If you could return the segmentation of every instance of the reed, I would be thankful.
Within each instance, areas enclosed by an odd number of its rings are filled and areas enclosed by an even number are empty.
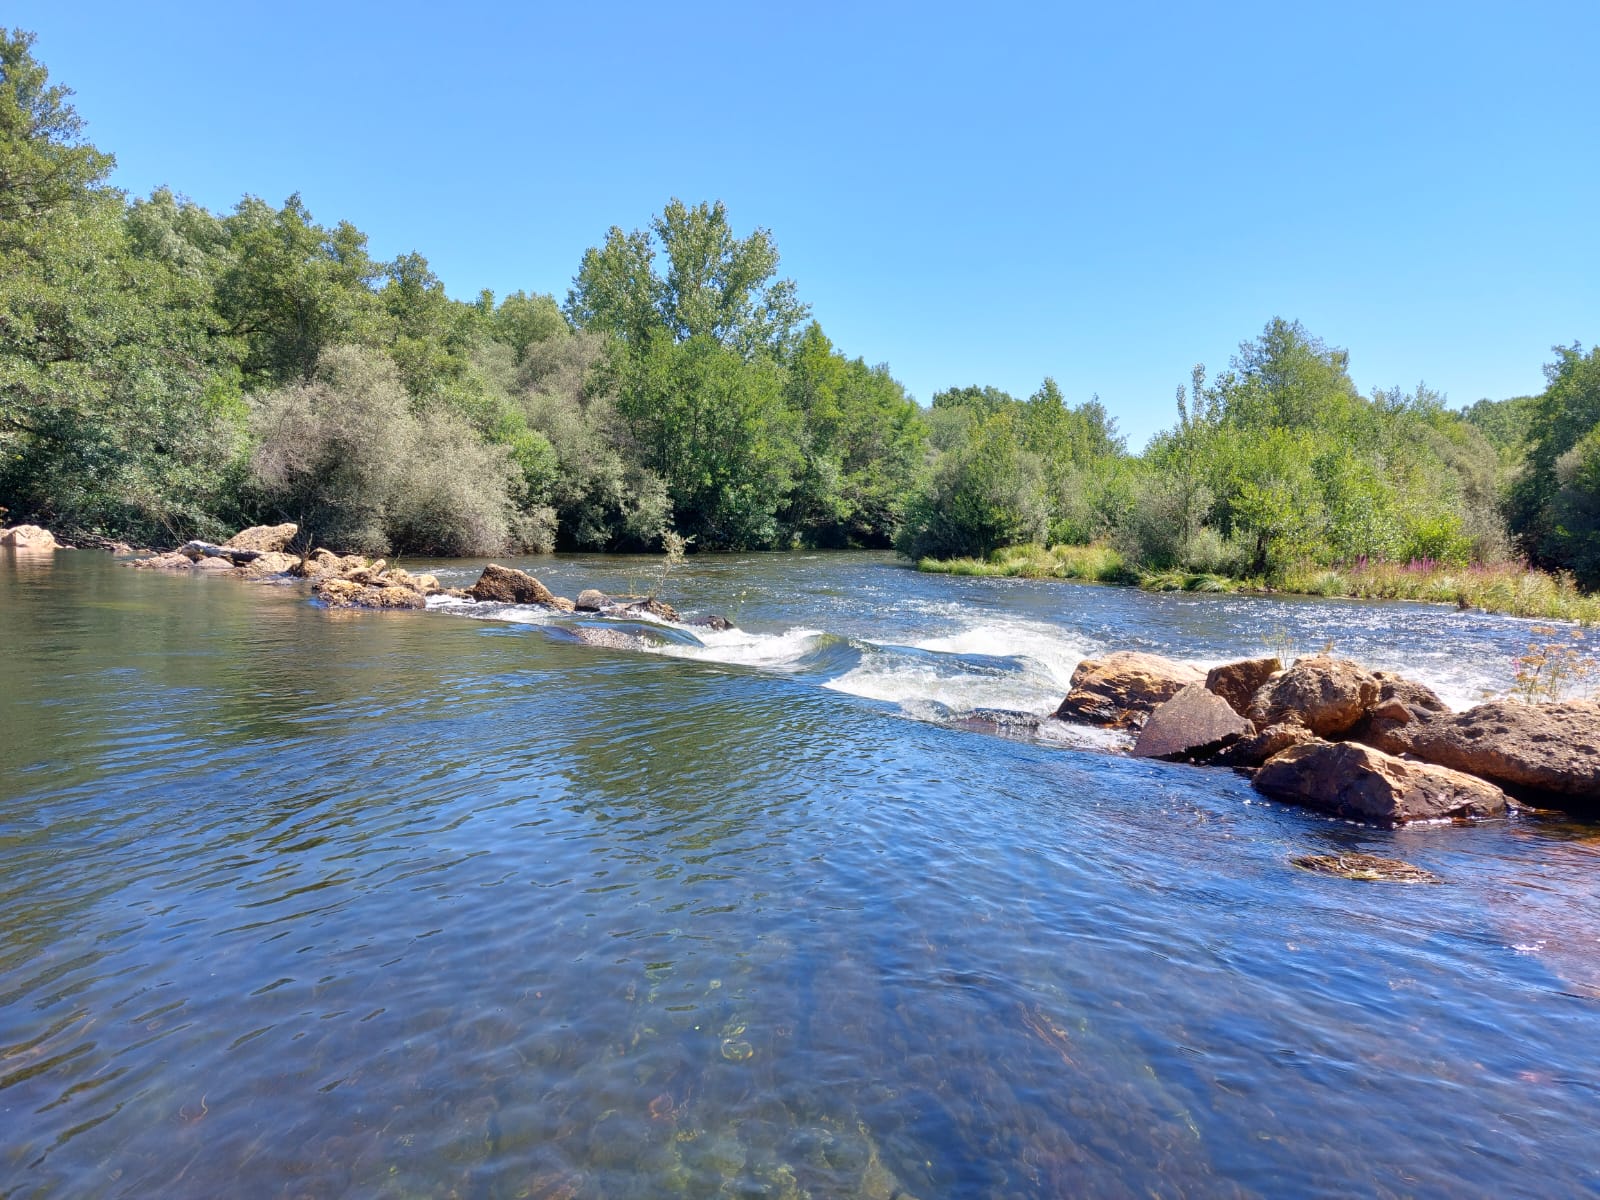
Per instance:
[[[1048,548],[1030,545],[1002,548],[985,559],[965,558],[942,560],[925,558],[919,561],[918,569],[925,572],[964,576],[1064,579],[1092,582],[1128,584],[1138,582],[1138,576],[1126,564],[1121,554],[1112,547],[1101,545],[1060,545]]]
[[[1600,593],[1583,593],[1567,573],[1547,573],[1516,562],[1465,565],[1419,560],[1405,563],[1362,560],[1337,566],[1308,563],[1286,569],[1271,580],[1239,580],[1223,575],[1176,570],[1140,572],[1130,567],[1118,551],[1107,545],[1008,546],[983,559],[919,560],[920,571],[961,576],[1061,579],[1135,585],[1154,591],[1231,592],[1242,590],[1266,590],[1327,597],[1433,602],[1522,617],[1573,621],[1585,625],[1600,624]]]

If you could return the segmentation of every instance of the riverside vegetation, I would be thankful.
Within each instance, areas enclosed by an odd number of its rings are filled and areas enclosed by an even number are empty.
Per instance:
[[[958,572],[1057,576],[1207,590],[1252,586],[1325,594],[1443,600],[1523,614],[1596,621],[1600,580],[1600,351],[1558,346],[1544,393],[1452,410],[1428,387],[1358,393],[1347,356],[1289,320],[1274,319],[1214,378],[1199,366],[1177,396],[1177,423],[1134,455],[1097,399],[1071,405],[1051,378],[1025,400],[987,386],[948,388],[921,408],[887,369],[838,350],[784,277],[768,230],[737,237],[721,204],[669,202],[644,230],[613,229],[583,256],[567,294],[452,299],[420,253],[378,261],[353,223],[319,224],[297,195],[277,207],[251,195],[220,215],[165,189],[134,198],[107,184],[114,160],[85,139],[81,122],[20,31],[0,32],[0,507],[73,538],[175,545],[253,523],[294,521],[311,543],[367,554],[483,555],[556,549],[658,550],[675,537],[700,550],[891,545],[926,566]]]

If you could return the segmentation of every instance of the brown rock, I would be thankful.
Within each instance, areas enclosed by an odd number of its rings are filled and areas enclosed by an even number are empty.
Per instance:
[[[1249,715],[1259,729],[1282,723],[1300,723],[1321,737],[1344,733],[1359,722],[1379,696],[1379,682],[1372,674],[1353,662],[1324,656],[1300,658],[1286,671],[1271,680],[1260,689],[1250,707]]]
[[[230,559],[212,556],[201,558],[193,563],[194,569],[208,573],[236,572],[237,568]]]
[[[1207,674],[1204,687],[1226,701],[1235,712],[1242,716],[1248,715],[1252,700],[1257,692],[1283,666],[1276,656],[1230,663],[1213,668]]]
[[[1546,704],[1494,701],[1457,714],[1416,714],[1417,719],[1404,724],[1375,719],[1362,732],[1363,740],[1392,754],[1407,753],[1427,762],[1484,778],[1502,786],[1532,793],[1555,804],[1600,805],[1600,702],[1577,700]]]
[[[1312,741],[1313,734],[1301,724],[1279,724],[1270,726],[1227,747],[1212,761],[1214,765],[1243,768],[1256,768],[1286,749]]]
[[[555,596],[535,578],[522,571],[490,563],[468,593],[474,600],[516,604],[530,604],[570,612],[575,606],[571,600]]]
[[[156,556],[133,560],[125,564],[137,569],[188,570],[194,566],[193,561],[183,554],[176,551]]]
[[[1208,684],[1191,683],[1153,710],[1139,734],[1132,752],[1134,756],[1174,761],[1204,760],[1244,736],[1255,733],[1253,725],[1231,707],[1227,701],[1209,689]]]
[[[1374,677],[1379,683],[1378,706],[1395,703],[1403,704],[1412,714],[1426,712],[1441,713],[1451,711],[1433,690],[1422,684],[1405,678],[1392,672],[1379,671],[1374,673]]]
[[[1068,694],[1054,715],[1060,719],[1097,725],[1136,730],[1142,727],[1152,711],[1191,683],[1203,682],[1204,674],[1197,668],[1156,655],[1139,652],[1119,651],[1100,659],[1086,659],[1074,670]]]
[[[240,531],[222,543],[225,548],[270,553],[286,552],[298,532],[298,526],[292,522],[274,526],[255,526]]]
[[[329,608],[419,609],[426,607],[423,596],[410,588],[366,585],[345,579],[326,578],[317,581],[313,586],[313,593]]]
[[[633,600],[623,606],[622,611],[633,613],[642,613],[654,616],[660,619],[677,623],[680,619],[679,614],[672,606],[652,596]]]
[[[580,592],[575,602],[575,610],[582,612],[601,612],[612,602],[610,597],[605,593],[597,589],[589,588]]]
[[[1356,742],[1329,743],[1318,740],[1285,750],[1268,761],[1253,777],[1254,788],[1273,798],[1304,805],[1340,816],[1392,827],[1422,820],[1503,816],[1508,804],[1500,789],[1481,779],[1442,767],[1403,760]]]
[[[390,569],[386,574],[383,581],[386,585],[408,588],[425,596],[441,591],[437,578],[432,575],[412,575],[401,568],[396,567]]]
[[[0,531],[0,546],[18,550],[43,551],[52,551],[65,548],[54,537],[50,531],[36,525],[23,524]]]
[[[300,561],[298,556],[282,552],[260,552],[259,556],[240,568],[247,577],[257,579],[271,576],[291,573]]]

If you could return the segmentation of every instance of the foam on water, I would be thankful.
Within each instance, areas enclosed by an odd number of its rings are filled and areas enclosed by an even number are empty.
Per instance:
[[[1067,689],[1073,669],[1096,648],[1087,641],[1057,629],[1025,620],[984,623],[950,634],[924,639],[908,647],[885,643],[871,644],[857,667],[823,684],[829,689],[876,700],[895,703],[915,715],[921,705],[935,704],[956,713],[981,708],[1009,709],[1043,715],[1055,709]]]
[[[776,670],[796,670],[826,635],[820,630],[796,626],[780,634],[756,633],[740,629],[714,630],[697,628],[692,631],[699,645],[668,644],[652,648],[651,652],[671,657]]]

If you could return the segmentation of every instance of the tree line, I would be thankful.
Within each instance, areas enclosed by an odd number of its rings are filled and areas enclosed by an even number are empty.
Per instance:
[[[1370,560],[1492,561],[1518,554],[1600,586],[1600,357],[1576,345],[1558,350],[1543,394],[1452,411],[1426,387],[1361,394],[1348,376],[1348,354],[1277,318],[1212,378],[1200,367],[1177,393],[1177,422],[1134,455],[1097,399],[1071,405],[1051,378],[1024,400],[986,386],[949,388],[922,409],[886,368],[839,351],[798,296],[767,230],[737,236],[722,204],[670,202],[641,230],[613,229],[582,257],[568,293],[451,298],[420,253],[379,261],[353,223],[320,224],[297,195],[277,207],[251,196],[217,214],[164,188],[136,199],[107,184],[115,160],[87,141],[66,89],[51,84],[27,32],[0,32],[0,507],[68,533],[166,544],[264,520],[295,519],[311,539],[347,550],[462,556],[559,549],[651,550],[675,533],[700,550],[894,545],[910,557],[980,555],[1021,543],[1113,544],[1132,565],[1268,579],[1288,563]]]

